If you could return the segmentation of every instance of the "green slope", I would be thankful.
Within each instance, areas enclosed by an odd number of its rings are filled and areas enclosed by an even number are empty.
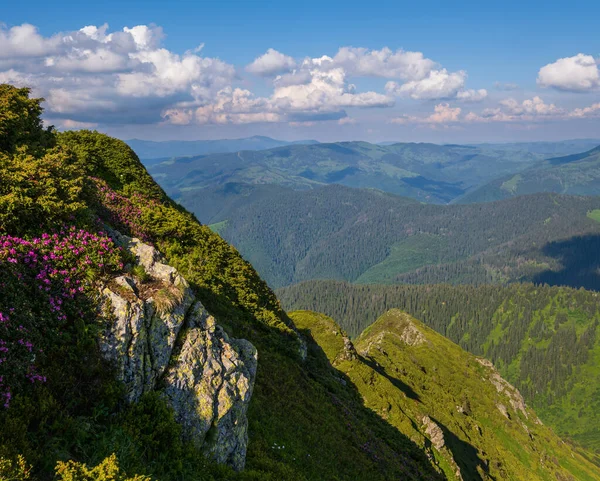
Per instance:
[[[576,195],[600,195],[600,146],[582,153],[552,158],[541,162],[517,175],[502,177],[478,188],[456,200],[461,203],[466,203],[498,200],[512,196],[543,192],[552,192]]]
[[[600,289],[594,267],[600,265],[597,247],[600,225],[587,215],[600,207],[600,198],[587,198],[546,194],[539,194],[479,205],[429,205],[378,191],[337,186],[328,186],[307,191],[296,191],[276,186],[254,186],[246,184],[229,184],[200,191],[197,198],[183,203],[208,223],[228,222],[220,234],[237,248],[273,288],[304,280],[329,278],[364,283],[484,283],[528,280]]]
[[[291,312],[291,317],[299,328],[308,330],[320,347],[313,351],[313,356],[326,355],[338,372],[355,384],[365,404],[424,448],[444,472],[448,479],[481,480],[544,480],[566,479],[593,480],[599,476],[598,467],[587,460],[578,452],[562,442],[550,429],[542,425],[533,411],[523,404],[519,393],[507,383],[482,359],[476,358],[408,315],[398,310],[392,310],[383,315],[355,341],[355,353],[344,340],[343,333],[333,320],[321,314],[305,311]]]
[[[515,284],[508,287],[488,286],[477,287],[440,285],[434,286],[392,286],[370,285],[360,286],[328,281],[313,281],[278,290],[278,295],[287,309],[315,309],[340,320],[342,326],[355,336],[372,323],[383,313],[392,308],[400,308],[421,319],[429,326],[474,354],[483,356],[493,361],[503,376],[519,389],[544,422],[551,425],[560,435],[564,435],[600,452],[600,417],[598,413],[600,374],[600,338],[597,333],[600,316],[599,294],[583,290]]]

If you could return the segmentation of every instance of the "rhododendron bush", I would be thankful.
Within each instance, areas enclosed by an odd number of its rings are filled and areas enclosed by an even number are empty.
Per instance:
[[[104,276],[123,268],[121,252],[109,237],[72,227],[53,234],[46,234],[29,240],[6,235],[0,236],[0,288],[2,292],[0,299],[0,402],[4,407],[8,407],[14,391],[28,385],[47,381],[39,366],[45,355],[44,349],[61,342],[68,342],[65,327],[78,321],[98,317],[86,294],[95,288],[95,283]]]

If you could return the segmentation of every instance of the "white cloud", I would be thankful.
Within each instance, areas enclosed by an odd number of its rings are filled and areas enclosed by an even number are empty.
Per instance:
[[[7,29],[0,24],[0,58],[29,57],[39,56],[49,54],[57,50],[61,46],[62,38],[58,35],[47,38],[45,38],[39,34],[37,28],[32,25],[24,23],[24,24]]]
[[[541,87],[551,87],[561,90],[582,92],[597,89],[600,85],[600,71],[598,67],[597,62],[591,55],[585,55],[580,53],[573,57],[562,58],[553,63],[546,65],[539,70],[537,82]]]
[[[499,102],[499,107],[485,109],[479,114],[471,112],[465,116],[464,120],[468,122],[480,123],[497,122],[536,121],[543,119],[560,119],[565,118],[566,112],[554,104],[547,104],[538,95],[530,99],[520,102],[512,98],[505,99]]]
[[[400,96],[408,97],[419,100],[422,99],[432,99],[451,98],[456,96],[463,88],[467,77],[466,72],[461,71],[450,73],[445,69],[433,70],[423,79],[410,81],[403,84],[399,84],[393,81],[388,82],[385,87],[387,92]]]
[[[572,118],[581,118],[600,117],[600,103],[596,103],[588,107],[582,108],[577,108],[568,114]]]
[[[488,95],[487,89],[481,89],[477,90],[469,89],[470,90],[459,91],[456,96],[457,100],[464,102],[480,102],[486,99]]]
[[[286,84],[282,86],[276,81],[272,95],[268,97],[256,97],[248,90],[227,87],[218,92],[216,99],[209,103],[192,109],[186,107],[170,109],[164,113],[165,120],[172,123],[200,123],[235,124],[257,122],[269,122],[288,121],[298,125],[317,120],[337,120],[346,116],[342,109],[353,107],[363,108],[378,107],[387,107],[393,105],[394,99],[388,96],[374,92],[355,93],[352,85],[347,83],[344,70],[340,68],[320,70],[324,59],[305,60],[304,67],[309,76],[309,81],[297,84]],[[308,69],[309,64],[314,68]]]
[[[273,48],[269,48],[266,53],[256,59],[246,67],[246,70],[251,73],[262,76],[271,76],[292,70],[296,65],[296,63],[292,57],[283,54]]]
[[[438,65],[433,61],[428,59],[420,52],[405,51],[400,49],[394,52],[386,47],[380,50],[369,50],[365,48],[342,47],[331,61],[335,66],[343,68],[349,75],[364,76],[369,76],[407,80],[422,80]]]
[[[194,98],[209,98],[211,93],[231,82],[235,74],[234,68],[218,59],[204,58],[190,52],[180,56],[165,49],[157,49],[155,50],[145,50],[130,54],[130,58],[139,62],[141,67],[147,67],[131,73],[118,74],[117,90],[121,95],[136,97],[156,96],[163,97],[182,92],[191,92]]]
[[[447,103],[442,103],[434,106],[434,113],[426,117],[408,116],[397,117],[390,120],[391,123],[402,124],[425,124],[436,125],[456,123],[460,121],[461,108],[457,107],[452,107]]]

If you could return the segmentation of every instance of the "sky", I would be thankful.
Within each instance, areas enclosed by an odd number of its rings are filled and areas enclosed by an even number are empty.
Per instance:
[[[526,141],[600,137],[600,37],[597,26],[600,2],[480,1],[410,2],[318,1],[112,1],[97,2],[32,0],[3,4],[0,10],[0,82],[30,87],[34,95],[45,98],[45,121],[61,129],[93,128],[124,139],[177,140],[232,138],[263,135],[281,139],[453,142]]]

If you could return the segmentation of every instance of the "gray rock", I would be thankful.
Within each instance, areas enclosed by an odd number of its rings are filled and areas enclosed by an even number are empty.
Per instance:
[[[131,275],[119,276],[101,290],[104,310],[112,314],[112,321],[104,330],[100,339],[100,347],[104,357],[115,365],[118,379],[124,383],[128,402],[136,402],[146,392],[160,389],[175,413],[176,420],[183,425],[183,436],[214,460],[240,470],[244,467],[248,438],[246,413],[253,389],[257,367],[257,351],[251,343],[242,339],[230,339],[195,297],[187,282],[174,268],[166,264],[160,254],[154,247],[112,231],[111,235],[117,243],[129,250],[152,279],[144,285]]]
[[[253,345],[245,340],[230,339],[222,329],[216,325],[213,317],[209,315],[200,303],[196,303],[191,314],[189,326],[182,346],[168,370],[164,379],[165,386],[164,394],[175,411],[177,421],[181,423],[184,429],[184,435],[217,462],[229,464],[236,469],[244,468],[247,441],[247,421],[246,412],[252,393],[257,366],[257,352]]]

